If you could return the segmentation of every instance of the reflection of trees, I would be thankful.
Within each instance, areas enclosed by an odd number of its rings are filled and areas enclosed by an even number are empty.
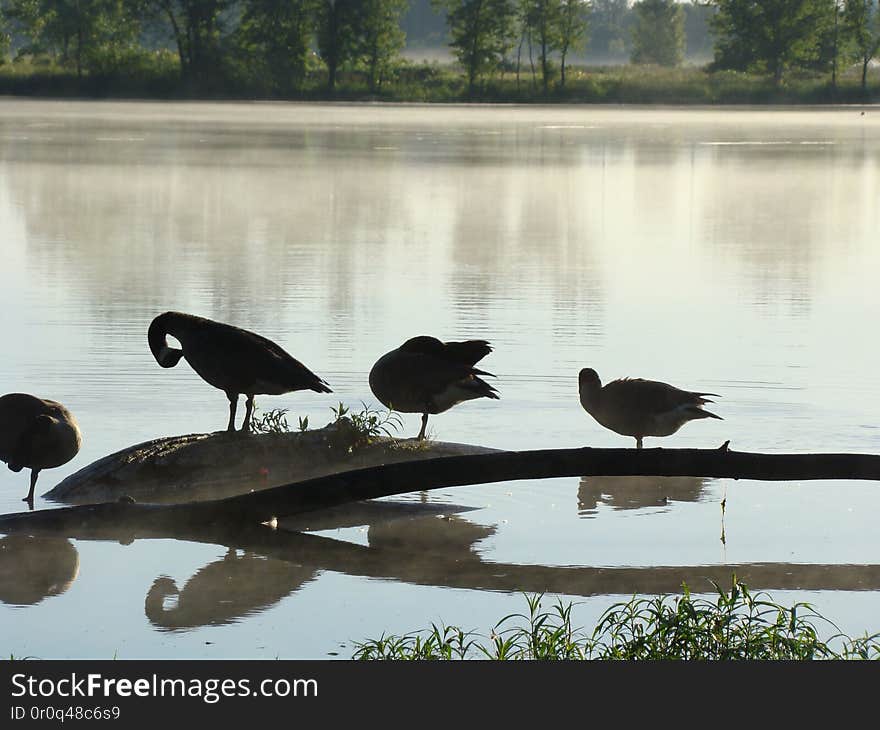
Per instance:
[[[817,271],[825,256],[843,257],[861,240],[873,242],[874,227],[864,213],[875,209],[877,190],[873,177],[877,162],[876,151],[865,147],[861,140],[827,139],[842,134],[840,130],[783,130],[768,130],[753,144],[711,144],[698,147],[694,170],[699,239],[716,256],[726,259],[745,270],[743,278],[752,290],[755,303],[772,308],[781,304],[787,312],[797,315],[809,312]],[[823,175],[814,174],[816,157],[822,160]],[[834,251],[821,250],[819,244],[826,245],[832,240]],[[802,139],[828,143],[800,145]]]
[[[536,291],[551,295],[552,301],[566,303],[548,313],[555,329],[583,330],[583,321],[601,321],[602,291],[595,250],[602,222],[591,193],[598,165],[604,164],[572,144],[560,130],[541,130],[511,138],[502,135],[495,144],[511,146],[515,151],[491,160],[472,160],[460,165],[458,188],[446,196],[453,207],[449,212],[452,255],[459,272],[451,281],[456,310],[465,323],[485,320],[485,312],[495,303],[506,307],[518,298],[514,293]]]
[[[47,286],[84,300],[76,307],[91,309],[91,321],[113,323],[107,328],[115,341],[120,323],[148,320],[158,309],[188,309],[270,333],[284,341],[278,305],[300,296],[324,301],[314,309],[326,312],[333,329],[350,335],[352,313],[360,298],[374,296],[379,271],[366,280],[362,269],[375,265],[387,243],[404,238],[394,232],[411,228],[412,199],[420,189],[412,177],[398,175],[396,155],[373,149],[386,139],[382,131],[311,130],[302,126],[237,125],[206,121],[202,127],[173,120],[155,125],[138,123],[124,113],[116,120],[65,121],[51,125],[50,140],[0,139],[0,157],[9,173],[0,179],[23,225],[26,256],[39,270]],[[0,121],[0,131],[28,133],[25,128]]]
[[[28,536],[10,535],[0,539],[0,602],[21,605],[32,605],[40,602],[46,597],[65,593],[76,578],[79,568],[79,555],[69,540],[57,538],[39,538]]]
[[[786,147],[747,146],[711,147],[699,151],[700,168],[704,172],[694,171],[699,179],[697,200],[702,212],[697,233],[715,254],[729,259],[745,269],[755,303],[771,305],[783,301],[794,314],[809,311],[817,256],[817,240],[823,236],[826,223],[818,217],[827,210],[827,178],[798,174],[794,168],[803,161],[799,154]],[[784,184],[780,179],[780,169],[786,169]]]
[[[109,317],[145,302],[176,302],[196,288],[223,293],[222,300],[209,302],[218,317],[246,310],[256,294],[276,302],[295,286],[309,284],[324,267],[323,259],[338,254],[327,238],[348,250],[351,241],[340,232],[361,231],[367,211],[373,218],[389,213],[389,186],[380,183],[360,191],[360,205],[340,205],[356,182],[341,161],[321,167],[304,151],[302,135],[283,138],[206,134],[206,141],[173,130],[159,138],[147,127],[129,142],[121,131],[113,130],[114,137],[100,140],[101,131],[86,130],[69,140],[78,150],[73,159],[63,154],[45,161],[21,160],[7,180],[12,198],[20,203],[27,236],[28,254],[51,279],[82,281],[95,309]],[[336,281],[333,299],[347,291],[351,281]]]
[[[706,485],[713,480],[699,477],[602,476],[591,476],[580,478],[578,493],[578,511],[582,516],[593,515],[600,503],[605,504],[617,509],[636,509],[644,507],[667,505],[667,501],[697,501]]]
[[[102,111],[76,111],[49,117],[45,109],[0,120],[0,156],[8,172],[2,181],[25,225],[28,255],[54,283],[80,282],[74,291],[93,305],[95,318],[143,317],[162,305],[184,308],[196,296],[204,314],[265,328],[259,304],[291,301],[291,291],[315,292],[331,326],[351,333],[355,312],[376,313],[385,301],[375,293],[411,274],[438,285],[452,266],[451,295],[459,315],[477,322],[489,301],[509,302],[512,292],[532,290],[553,296],[552,326],[569,336],[583,333],[582,321],[600,322],[604,290],[596,252],[633,240],[641,247],[670,245],[686,231],[691,239],[744,263],[758,302],[787,301],[795,309],[809,306],[817,242],[833,226],[836,247],[863,234],[872,221],[864,213],[874,209],[876,151],[847,126],[756,123],[745,113],[719,123],[717,115],[659,113],[615,117],[613,111],[589,117],[603,129],[566,129],[566,122],[587,127],[583,113],[564,111],[466,116],[449,109],[430,117],[413,109],[387,113],[277,109],[270,125],[246,107],[109,107]],[[827,164],[828,176],[798,175],[798,166],[818,154]],[[843,143],[803,147],[796,142],[810,138]],[[45,114],[46,129],[27,125]],[[818,220],[819,211],[831,211],[834,220]],[[739,139],[756,145],[726,145]],[[241,321],[247,311],[257,320]]]

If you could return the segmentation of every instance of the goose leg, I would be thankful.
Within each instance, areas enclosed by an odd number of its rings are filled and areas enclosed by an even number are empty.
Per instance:
[[[30,486],[28,495],[21,501],[27,501],[31,509],[33,506],[33,500],[35,488],[39,472],[39,469],[31,469],[30,480]]]
[[[237,407],[238,393],[230,392],[226,392],[229,402],[229,412],[230,410],[229,420],[227,428],[227,432],[232,432],[235,430],[234,423]]]
[[[249,432],[251,429],[251,419],[254,406],[254,394],[248,394],[246,400],[246,412],[244,421],[241,428],[241,431]]]
[[[428,413],[424,413],[422,416],[422,422],[421,429],[418,436],[418,440],[424,440],[425,436],[426,428],[428,420]]]
[[[643,437],[639,436],[637,437],[636,438],[636,448],[638,449],[642,449],[643,447],[643,440],[642,442]]]

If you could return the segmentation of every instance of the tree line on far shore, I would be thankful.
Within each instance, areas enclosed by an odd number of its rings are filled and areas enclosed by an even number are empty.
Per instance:
[[[342,72],[358,72],[372,94],[394,84],[397,72],[406,65],[401,56],[407,40],[401,24],[412,3],[424,10],[425,0],[0,0],[0,63],[22,58],[57,64],[78,77],[135,77],[160,71],[177,78],[191,92],[219,93],[225,88],[245,89],[258,96],[294,96],[320,76],[324,90],[333,95]],[[779,87],[792,69],[829,75],[833,89],[843,68],[858,65],[862,92],[866,94],[869,67],[880,49],[880,11],[877,0],[714,0],[684,4],[669,0],[445,0],[429,0],[433,10],[446,18],[446,41],[463,74],[467,97],[479,98],[486,83],[504,74],[530,78],[532,87],[545,96],[565,90],[572,57],[584,50],[591,36],[600,37],[610,53],[627,47],[631,63],[675,67],[683,64],[688,30],[709,28],[714,59],[708,69],[741,71],[768,76]]]

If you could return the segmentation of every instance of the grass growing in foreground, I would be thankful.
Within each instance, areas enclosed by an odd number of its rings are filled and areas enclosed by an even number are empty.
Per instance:
[[[772,601],[766,593],[753,593],[734,577],[729,593],[713,582],[718,596],[711,599],[693,598],[685,585],[682,596],[635,597],[627,602],[616,603],[606,610],[591,634],[571,625],[572,605],[557,601],[549,611],[542,608],[543,595],[527,596],[528,612],[504,616],[487,637],[452,626],[433,626],[430,630],[398,636],[389,635],[357,644],[353,659],[365,660],[462,659],[488,659],[505,660],[528,659],[559,660],[590,659],[802,660],[813,659],[880,659],[880,633],[853,639],[841,633],[837,627],[806,603],[796,603],[788,608]],[[827,624],[834,633],[826,642],[819,639],[816,622]]]

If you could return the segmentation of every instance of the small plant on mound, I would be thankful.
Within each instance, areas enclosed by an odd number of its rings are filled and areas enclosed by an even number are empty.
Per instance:
[[[390,436],[402,427],[402,420],[399,414],[391,410],[384,412],[372,408],[362,401],[362,411],[354,412],[341,402],[335,407],[331,407],[334,417],[334,424],[339,432],[345,435],[345,440],[349,451],[368,444],[383,436]]]
[[[378,639],[355,644],[354,659],[454,659],[477,658],[500,660],[532,659],[555,660],[590,659],[804,660],[809,659],[880,659],[880,633],[852,640],[806,603],[796,603],[789,608],[773,602],[765,593],[753,594],[734,577],[729,593],[713,583],[718,595],[711,599],[692,597],[686,585],[680,597],[635,598],[610,606],[590,634],[572,626],[571,605],[558,600],[550,611],[542,609],[542,595],[527,596],[528,612],[506,616],[495,625],[485,644],[478,642],[478,634],[457,628],[432,625],[432,630],[397,636],[384,634]],[[837,632],[826,641],[820,641],[815,622],[825,622]]]
[[[287,433],[290,429],[286,417],[289,409],[273,409],[259,415],[258,416],[259,408],[255,406],[251,421],[251,429],[254,434],[270,434]]]

